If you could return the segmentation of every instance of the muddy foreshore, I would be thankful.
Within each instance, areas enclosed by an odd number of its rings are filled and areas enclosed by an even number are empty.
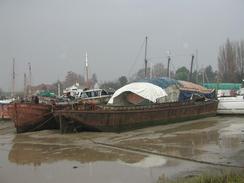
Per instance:
[[[210,118],[169,125],[159,126],[122,133],[105,133],[85,132],[73,134],[60,134],[59,131],[43,131],[20,134],[16,134],[12,121],[0,121],[0,183],[24,183],[29,182],[44,183],[61,183],[70,182],[74,183],[79,182],[93,183],[97,182],[101,183],[128,182],[155,183],[166,177],[172,179],[200,174],[204,172],[212,172],[226,170],[237,170],[244,169],[244,117],[224,117],[219,116]]]

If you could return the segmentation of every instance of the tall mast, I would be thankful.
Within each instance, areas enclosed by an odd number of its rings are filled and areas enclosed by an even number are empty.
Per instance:
[[[146,35],[145,46],[145,55],[144,59],[145,63],[145,78],[147,78],[147,63],[148,65],[147,56],[147,42],[148,38]]]
[[[13,68],[12,73],[12,90],[11,97],[14,97],[15,93],[15,58],[13,58],[13,66],[12,70]]]
[[[58,80],[58,97],[62,96],[61,95],[61,91],[60,82]]]
[[[195,56],[196,70],[197,71],[196,74],[196,83],[198,83],[198,49],[196,49]]]
[[[171,58],[169,54],[168,58],[167,71],[167,77],[170,78],[170,64]]]
[[[31,95],[32,93],[32,87],[31,89],[32,81],[32,75],[31,68],[31,64],[29,61],[28,65],[29,73],[29,89],[28,94]]]
[[[192,73],[193,67],[194,55],[192,53],[191,65],[190,70],[189,81],[192,81]]]
[[[87,51],[86,54],[86,59],[85,63],[86,77],[86,81],[88,85],[88,60]]]
[[[25,72],[24,74],[24,97],[28,96],[27,95],[27,77]]]

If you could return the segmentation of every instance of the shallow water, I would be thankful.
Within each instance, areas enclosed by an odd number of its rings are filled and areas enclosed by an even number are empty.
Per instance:
[[[44,182],[51,183],[60,183],[70,181],[92,183],[97,182],[101,183],[118,182],[139,182],[152,183],[163,177],[167,177],[172,178],[190,175],[213,169],[220,169],[223,167],[190,161],[193,160],[207,162],[230,166],[244,166],[244,117],[212,117],[193,121],[169,125],[159,126],[122,133],[107,133],[85,132],[74,134],[59,134],[59,131],[43,131],[20,134],[16,135],[14,127],[11,121],[0,121],[0,183],[11,183],[16,182],[20,183],[33,182],[40,183]],[[168,155],[177,157],[169,159]],[[180,157],[189,159],[181,161]]]

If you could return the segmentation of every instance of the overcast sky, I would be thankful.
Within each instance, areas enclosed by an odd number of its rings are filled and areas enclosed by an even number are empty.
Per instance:
[[[217,58],[219,46],[223,44],[227,38],[234,40],[244,39],[244,0],[239,0],[0,0],[0,88],[10,91],[11,83],[12,57],[16,60],[17,90],[23,89],[24,72],[28,72],[27,62],[31,62],[32,66],[33,84],[56,82],[58,79],[63,80],[67,72],[71,70],[77,73],[84,74],[85,51],[88,55],[90,73],[96,73],[100,82],[114,80],[123,75],[127,76],[143,67],[143,50],[139,51],[144,39],[148,35],[148,53],[149,61],[153,64],[161,62],[166,66],[167,58],[167,50],[171,50],[172,56],[172,69],[176,69],[182,66],[190,67],[190,55],[198,50],[198,67],[210,64],[217,70]]]

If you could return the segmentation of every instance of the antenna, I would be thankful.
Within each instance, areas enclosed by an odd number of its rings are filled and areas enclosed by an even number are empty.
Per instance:
[[[145,42],[145,55],[144,59],[145,63],[145,78],[147,78],[147,62],[148,64],[147,57],[147,44],[148,38],[146,35]]]
[[[12,90],[11,97],[14,97],[15,95],[15,58],[13,58],[12,62],[13,60],[13,64],[12,77]]]

